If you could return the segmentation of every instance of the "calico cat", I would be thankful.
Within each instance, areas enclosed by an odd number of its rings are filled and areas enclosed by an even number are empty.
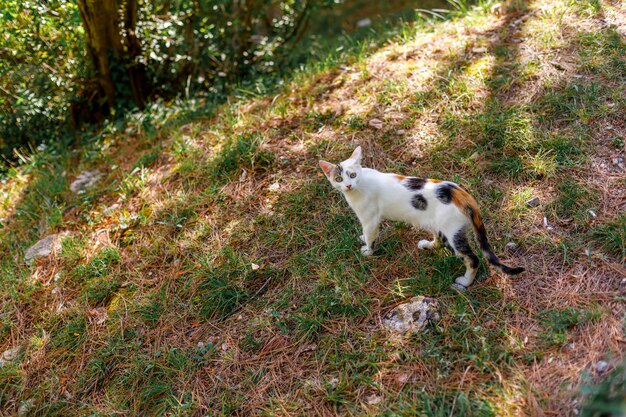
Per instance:
[[[466,267],[466,273],[455,280],[457,289],[465,289],[472,283],[477,273],[479,260],[470,247],[467,237],[468,230],[473,229],[479,246],[488,261],[502,272],[513,276],[524,271],[522,267],[513,268],[502,264],[491,248],[486,233],[476,201],[470,194],[458,185],[452,182],[403,176],[390,173],[382,173],[373,169],[361,167],[362,151],[360,145],[354,151],[350,158],[336,165],[325,161],[319,161],[320,166],[333,187],[341,191],[361,222],[363,233],[361,239],[364,244],[360,250],[366,256],[373,254],[373,244],[378,236],[380,222],[385,219],[395,221],[403,221],[417,227],[433,231],[433,241],[421,240],[418,244],[418,249],[432,249],[442,244],[464,260]]]

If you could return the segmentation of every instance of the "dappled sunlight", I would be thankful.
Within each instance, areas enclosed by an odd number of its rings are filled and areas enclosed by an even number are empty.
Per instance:
[[[4,226],[4,225],[8,218],[19,204],[23,197],[23,195],[26,191],[32,176],[18,171],[16,171],[15,175],[10,176],[10,180],[4,179],[0,183],[0,225]]]
[[[2,350],[22,344],[24,361],[14,364],[28,382],[66,380],[57,395],[72,401],[131,412],[144,403],[121,403],[117,391],[128,385],[156,390],[145,395],[170,412],[161,399],[188,401],[190,414],[356,415],[403,411],[497,415],[572,414],[580,405],[572,403],[583,377],[602,358],[616,363],[623,355],[623,306],[619,302],[623,255],[619,216],[624,207],[622,156],[626,125],[619,117],[625,105],[619,73],[624,40],[605,27],[598,14],[561,0],[534,0],[497,13],[475,9],[469,17],[419,23],[411,36],[393,37],[334,66],[303,70],[274,94],[232,99],[204,117],[165,124],[153,132],[112,132],[51,171],[17,172],[0,186],[0,220],[14,236],[1,243],[12,253],[0,259],[0,272],[7,271],[13,294],[2,296]],[[346,158],[357,144],[364,147],[364,165],[386,171],[459,182],[477,197],[493,249],[506,264],[524,266],[526,274],[507,278],[481,262],[477,282],[462,294],[449,287],[463,269],[463,262],[444,249],[418,251],[417,242],[430,234],[399,224],[387,223],[373,257],[361,257],[358,222],[341,195],[332,188],[317,165],[320,159],[337,162]],[[441,319],[414,336],[398,335],[383,329],[382,316],[393,307],[418,294],[438,299]],[[61,255],[13,270],[27,244],[49,232],[72,231]],[[68,193],[67,179],[94,165],[108,173],[92,190],[79,196]],[[611,9],[606,20],[623,23],[623,13]],[[50,198],[46,181],[45,174],[56,182]]]

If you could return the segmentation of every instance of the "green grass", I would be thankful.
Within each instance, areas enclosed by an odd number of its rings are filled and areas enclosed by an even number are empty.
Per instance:
[[[582,374],[597,352],[569,352],[566,345],[589,346],[600,330],[619,319],[608,306],[621,300],[614,297],[616,263],[624,261],[624,215],[600,211],[610,206],[591,163],[604,158],[603,146],[622,149],[618,120],[623,107],[623,43],[612,28],[591,32],[576,19],[596,19],[606,4],[560,3],[552,10],[541,0],[537,5],[515,2],[513,20],[531,10],[517,29],[494,18],[487,2],[475,9],[457,2],[451,19],[374,30],[372,44],[344,40],[346,47],[299,71],[283,89],[270,95],[244,93],[207,116],[187,116],[167,106],[149,108],[143,116],[130,115],[126,126],[108,125],[74,151],[36,153],[11,170],[0,188],[0,303],[0,342],[4,350],[17,345],[24,349],[17,360],[0,366],[0,406],[12,413],[32,398],[32,415],[298,415],[303,414],[409,416],[568,414],[572,408],[572,366]],[[454,180],[468,187],[479,201],[493,247],[506,263],[524,265],[529,273],[512,279],[496,273],[482,259],[476,283],[464,294],[449,286],[464,270],[463,262],[444,249],[417,252],[417,241],[429,234],[396,222],[387,224],[373,257],[361,256],[358,219],[317,168],[319,158],[337,162],[347,157],[357,143],[367,148],[366,165],[413,175]],[[394,305],[418,294],[438,298],[442,319],[421,333],[400,340],[380,327],[380,317]],[[68,230],[60,256],[28,266],[20,261],[23,251],[45,234]],[[99,168],[107,172],[97,187],[78,197],[69,192],[69,182],[83,169]],[[610,395],[619,375],[594,385],[588,404],[597,404]],[[566,59],[582,77],[554,75],[550,54]],[[557,353],[572,364],[563,375],[547,361]],[[540,384],[547,371],[563,385],[547,390]],[[385,119],[385,129],[377,132],[366,124],[373,117]],[[415,69],[424,59],[426,82],[416,82]],[[357,105],[337,114],[340,99],[355,100]],[[516,31],[528,31],[520,45],[509,40]],[[528,209],[525,201],[540,195],[541,206]],[[503,250],[509,240],[521,246],[515,254]],[[420,38],[434,33],[437,41],[421,45]],[[520,56],[522,48],[548,60]],[[597,137],[608,121],[617,129]],[[603,181],[615,188],[620,184],[607,176]],[[603,344],[603,354],[618,356]],[[570,26],[553,26],[563,18]],[[545,216],[553,229],[542,227]]]
[[[545,330],[540,335],[541,340],[550,347],[561,347],[567,343],[570,332],[588,322],[598,320],[602,314],[602,310],[598,309],[592,310],[580,310],[569,308],[559,310],[548,310],[544,311],[539,314],[539,319]]]
[[[593,229],[592,234],[595,241],[610,254],[623,261],[626,257],[626,215],[622,214],[617,216],[617,218],[609,222],[599,225]]]
[[[581,416],[586,417],[592,417],[604,415],[622,415],[626,410],[626,401],[623,394],[626,390],[626,371],[624,361],[621,361],[602,382],[594,382],[591,378],[583,385],[582,392],[585,398],[581,408]]]

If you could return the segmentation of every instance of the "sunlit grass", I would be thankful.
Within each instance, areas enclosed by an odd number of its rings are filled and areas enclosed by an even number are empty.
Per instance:
[[[512,17],[491,15],[491,2],[457,12],[460,18],[392,28],[378,40],[348,48],[297,72],[283,88],[269,95],[244,93],[205,117],[175,121],[154,109],[152,128],[131,118],[127,130],[108,128],[75,154],[30,160],[14,171],[0,188],[2,221],[0,279],[4,287],[0,328],[3,349],[22,346],[18,361],[0,366],[0,403],[16,409],[31,397],[37,415],[129,414],[184,415],[326,414],[331,415],[521,415],[527,412],[570,413],[572,389],[543,387],[541,381],[576,381],[601,348],[617,356],[610,339],[596,337],[603,327],[617,326],[611,309],[596,308],[615,302],[615,269],[624,258],[623,215],[600,210],[616,205],[601,183],[590,181],[603,175],[611,188],[613,171],[592,171],[590,160],[612,164],[601,151],[605,145],[613,152],[621,150],[621,130],[597,140],[597,131],[624,106],[621,78],[623,44],[611,30],[592,32],[560,24],[595,16],[597,6],[543,1],[536,5],[513,1]],[[477,282],[463,295],[450,288],[453,278],[463,273],[464,263],[444,249],[422,252],[415,245],[429,234],[398,223],[387,223],[373,258],[361,256],[358,221],[340,194],[333,190],[316,166],[319,158],[339,162],[359,143],[367,150],[365,165],[406,174],[457,181],[470,190],[479,203],[492,245],[505,262],[524,266],[529,272],[517,278],[502,277],[481,261]],[[441,321],[417,335],[400,340],[380,328],[380,318],[391,306],[415,295],[435,296],[441,304]],[[27,266],[19,261],[25,249],[41,236],[70,229],[59,256]],[[93,165],[106,171],[106,179],[80,197],[69,193],[70,179]],[[560,76],[536,54],[563,54],[576,68]],[[547,358],[562,355],[571,365],[555,371]],[[379,131],[368,124],[373,117],[384,121]],[[571,342],[581,347],[575,356],[566,348]],[[535,196],[541,199],[537,208],[526,204]],[[572,77],[580,72],[592,78]]]

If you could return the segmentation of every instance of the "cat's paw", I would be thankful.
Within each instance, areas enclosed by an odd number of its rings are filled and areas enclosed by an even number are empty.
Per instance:
[[[464,276],[461,276],[455,279],[455,283],[466,288],[470,286],[473,281],[473,279],[470,279]]]
[[[455,282],[456,283],[451,284],[451,288],[457,291],[461,292],[465,292],[467,289],[468,288],[464,286]]]
[[[361,251],[364,256],[370,256],[373,254],[373,250],[369,247],[366,245],[365,245],[361,247]]]
[[[434,244],[434,242],[424,239],[425,240],[420,240],[418,243],[418,249],[423,250],[428,250],[433,248]]]

